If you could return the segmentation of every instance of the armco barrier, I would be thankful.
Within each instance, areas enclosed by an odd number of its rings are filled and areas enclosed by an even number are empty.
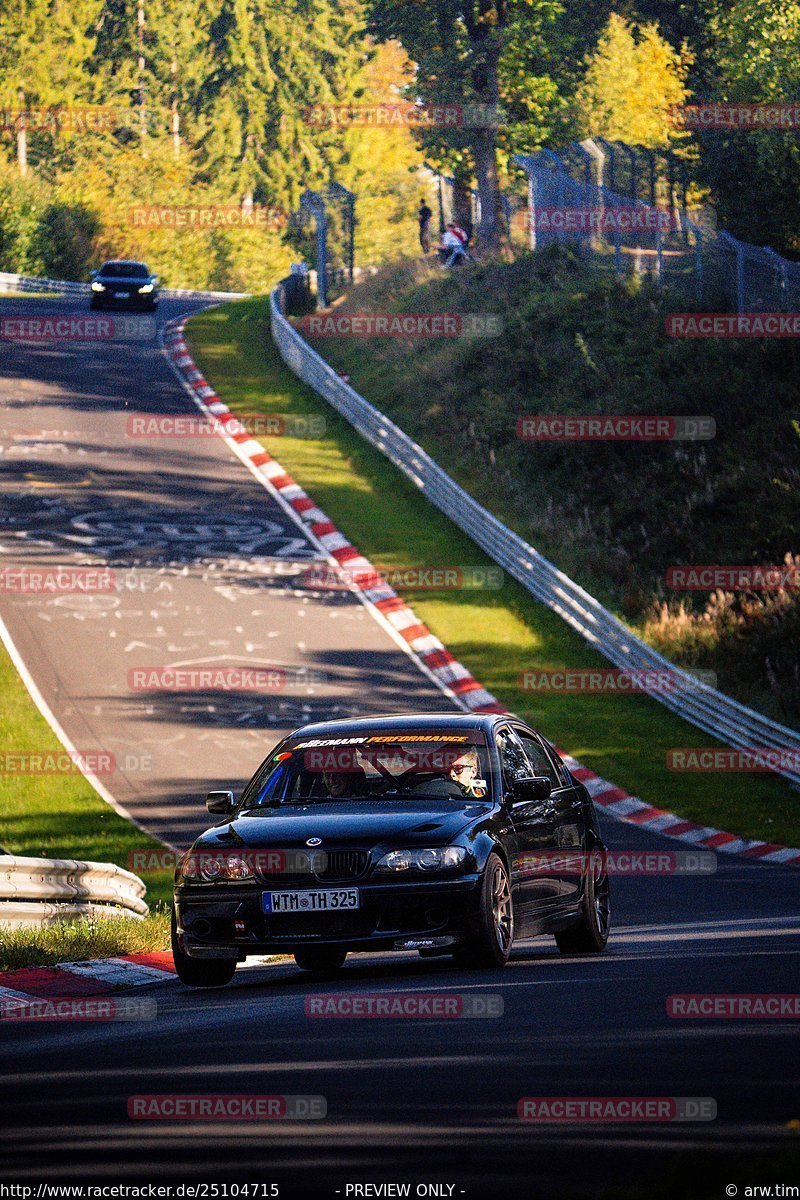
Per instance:
[[[89,295],[91,290],[89,283],[40,278],[0,272],[0,293],[8,292],[55,293],[80,296]],[[213,300],[229,300],[246,298],[247,293],[238,293],[161,288],[159,294],[166,299],[186,297]]]
[[[113,864],[70,860],[40,859],[3,854],[0,858],[0,928],[6,925],[40,925],[83,916],[105,916],[120,915],[143,918],[149,910],[143,898],[146,890],[144,883],[134,874]]]
[[[271,294],[272,337],[286,365],[348,420],[353,427],[402,471],[422,493],[509,574],[583,636],[590,645],[617,666],[632,671],[670,670],[675,687],[650,693],[653,697],[683,718],[731,747],[787,750],[789,762],[775,769],[796,787],[800,784],[800,768],[796,761],[800,735],[710,687],[675,666],[632,633],[600,603],[489,512],[454,481],[421,447],[362,397],[314,351],[286,318],[281,284]]]

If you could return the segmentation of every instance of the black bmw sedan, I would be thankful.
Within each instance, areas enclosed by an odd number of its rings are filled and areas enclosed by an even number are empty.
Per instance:
[[[224,986],[247,955],[291,953],[301,969],[329,973],[340,969],[350,951],[414,950],[425,956],[451,955],[464,966],[502,967],[516,939],[552,933],[562,953],[598,953],[606,946],[610,920],[609,887],[603,847],[591,798],[546,740],[512,716],[447,714],[378,717],[307,725],[289,736],[267,756],[236,803],[232,792],[210,792],[206,806],[219,820],[183,857],[175,874],[172,948],[178,975],[188,986]]]
[[[90,307],[94,309],[109,307],[139,307],[153,310],[157,306],[159,295],[159,278],[152,274],[145,263],[128,260],[114,260],[105,263],[99,270],[92,272]]]

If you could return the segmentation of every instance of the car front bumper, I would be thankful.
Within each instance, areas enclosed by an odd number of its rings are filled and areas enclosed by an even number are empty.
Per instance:
[[[325,945],[355,951],[400,949],[405,941],[441,939],[440,945],[455,944],[470,936],[479,908],[481,876],[477,872],[451,879],[338,885],[359,888],[360,908],[322,913],[263,913],[261,894],[270,888],[266,885],[180,885],[174,890],[179,942],[189,957],[243,959],[250,955],[289,953],[307,946]]]
[[[157,293],[152,293],[140,295],[137,291],[123,296],[116,296],[110,290],[102,293],[92,292],[91,296],[92,304],[96,307],[118,308],[122,309],[135,307],[150,308],[156,305],[159,298]]]

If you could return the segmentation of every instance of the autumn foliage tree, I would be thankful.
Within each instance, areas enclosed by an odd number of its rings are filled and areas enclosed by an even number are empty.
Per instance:
[[[588,60],[587,70],[576,96],[578,118],[584,135],[594,135],[652,148],[666,147],[679,131],[672,114],[673,106],[684,104],[687,98],[686,78],[692,60],[687,46],[677,51],[661,35],[656,24],[651,22],[637,27],[620,15],[612,14]]]

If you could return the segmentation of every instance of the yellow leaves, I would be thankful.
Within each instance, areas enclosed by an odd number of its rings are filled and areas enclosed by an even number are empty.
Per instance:
[[[685,46],[679,53],[660,35],[656,23],[636,27],[622,17],[612,14],[587,65],[587,71],[576,98],[585,133],[655,148],[665,146],[678,133],[670,117],[671,106],[686,102],[686,77],[693,58]]]

